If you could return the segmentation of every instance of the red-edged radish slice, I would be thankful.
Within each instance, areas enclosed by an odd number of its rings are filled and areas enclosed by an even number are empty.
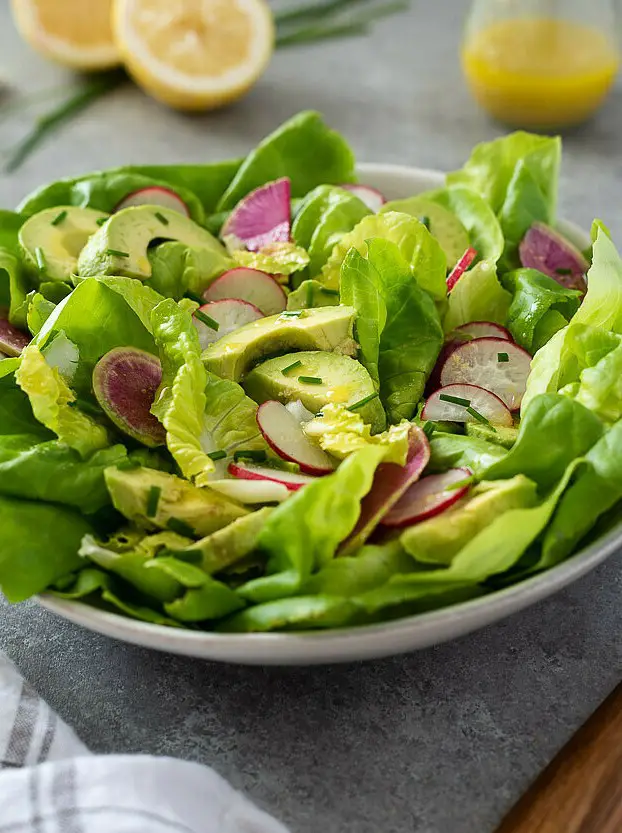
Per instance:
[[[461,340],[470,340],[478,338],[495,337],[509,341],[513,341],[511,334],[506,328],[496,323],[485,321],[474,321],[462,325],[456,328],[452,335]]]
[[[495,426],[511,427],[513,423],[512,415],[509,409],[502,400],[490,391],[478,386],[470,384],[453,384],[441,388],[433,393],[427,400],[421,415],[424,420],[439,421],[468,422],[480,422],[487,421]]]
[[[378,190],[370,186],[355,184],[343,184],[340,187],[354,193],[372,212],[377,213],[387,201],[383,194]]]
[[[468,270],[477,255],[477,251],[470,246],[465,252],[456,264],[446,280],[447,288],[447,292],[449,293],[467,270]]]
[[[587,288],[585,275],[589,268],[589,263],[578,248],[552,228],[540,222],[535,222],[520,243],[519,254],[522,265],[527,268],[534,268],[547,275],[566,288],[575,289],[585,292]]]
[[[291,195],[291,183],[289,178],[283,178],[257,188],[243,199],[230,214],[221,231],[221,239],[232,236],[243,243],[249,251],[257,251],[272,243],[290,241]]]
[[[212,343],[245,325],[264,317],[262,312],[251,303],[237,299],[224,299],[211,302],[200,307],[193,315],[193,323],[198,332],[201,349],[205,349]]]
[[[440,514],[455,504],[466,495],[470,487],[470,482],[465,482],[472,476],[472,472],[466,468],[455,468],[441,474],[429,475],[412,485],[381,522],[383,526],[395,528],[410,526]]]
[[[171,189],[161,186],[152,186],[139,189],[130,193],[118,203],[114,210],[115,212],[126,208],[143,205],[151,205],[164,207],[177,212],[188,217],[190,216],[190,211],[185,203],[176,192]]]
[[[411,486],[422,474],[430,459],[430,447],[425,432],[413,425],[409,433],[409,452],[405,467],[390,462],[381,464],[376,471],[371,490],[362,500],[359,519],[353,531],[340,547],[340,555],[354,552],[362,546],[385,516],[396,505]]]
[[[490,391],[500,398],[511,410],[517,410],[520,406],[526,387],[527,379],[531,366],[531,356],[527,351],[515,344],[499,338],[478,338],[458,346],[447,358],[441,370],[441,382],[443,386],[455,384],[466,384],[477,385]]]
[[[293,493],[285,485],[269,480],[264,480],[229,478],[209,481],[209,488],[229,498],[246,505],[252,505],[264,503],[282,503]]]
[[[302,472],[316,476],[330,474],[335,468],[335,464],[330,456],[315,444],[305,435],[300,422],[281,402],[271,400],[260,405],[257,412],[257,423],[264,438],[270,446],[282,459],[299,464]]]
[[[208,302],[226,299],[237,299],[251,303],[261,310],[267,316],[278,314],[286,309],[287,303],[287,297],[282,287],[272,276],[264,272],[248,268],[240,267],[229,270],[216,279],[203,294],[203,298]]]
[[[266,467],[256,466],[251,464],[239,463],[231,463],[228,468],[229,474],[236,478],[243,480],[266,481],[283,485],[290,491],[296,491],[303,487],[311,483],[316,482],[317,478],[307,475],[283,471]]]
[[[285,406],[289,413],[293,415],[300,424],[305,424],[311,421],[316,416],[304,406],[301,400],[295,400],[287,403]]]
[[[31,337],[14,326],[6,319],[0,317],[0,352],[9,357],[18,357],[26,346],[31,342]]]

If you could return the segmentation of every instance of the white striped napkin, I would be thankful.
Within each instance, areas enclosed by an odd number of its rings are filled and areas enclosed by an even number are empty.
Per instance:
[[[140,756],[92,755],[75,734],[38,696],[7,659],[0,653],[0,833],[288,833],[284,826],[257,808],[213,771],[200,765],[167,758]]]

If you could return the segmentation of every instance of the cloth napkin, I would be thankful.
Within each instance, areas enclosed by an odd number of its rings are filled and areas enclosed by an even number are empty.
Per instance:
[[[7,659],[0,653],[0,833],[288,833],[285,827],[255,806],[212,770],[199,765],[169,758],[121,755],[93,755],[66,724],[47,706]]]

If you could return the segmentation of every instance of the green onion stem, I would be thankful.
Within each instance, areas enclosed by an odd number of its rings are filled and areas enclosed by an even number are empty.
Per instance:
[[[275,12],[274,18],[277,26],[301,21],[306,22],[309,20],[321,20],[326,16],[337,12],[340,13],[350,7],[370,2],[368,0],[325,0],[325,2],[317,3],[318,2],[305,3],[280,11]]]
[[[276,48],[280,48],[334,38],[354,36],[366,34],[368,30],[364,24],[348,24],[326,25],[319,24],[301,28],[289,34],[277,34],[276,43]]]

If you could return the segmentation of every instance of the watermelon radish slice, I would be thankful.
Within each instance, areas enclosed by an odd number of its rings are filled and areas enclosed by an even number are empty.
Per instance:
[[[581,252],[573,244],[552,228],[540,222],[535,222],[523,239],[519,247],[519,254],[522,265],[527,268],[534,268],[547,275],[566,288],[579,290],[583,292],[587,290],[585,275],[589,268],[589,263]]]
[[[362,500],[359,519],[353,531],[342,544],[339,551],[340,555],[355,552],[362,546],[385,516],[399,502],[410,487],[419,479],[430,459],[430,447],[425,432],[413,425],[409,433],[409,452],[405,466],[388,463],[381,464],[376,471],[371,490]]]
[[[524,394],[531,365],[531,356],[527,351],[515,344],[499,338],[478,338],[458,346],[445,361],[441,371],[441,385],[467,384],[480,386],[492,392],[504,402],[510,410],[518,410]]]
[[[499,426],[509,427],[513,425],[512,413],[502,400],[490,391],[478,386],[470,384],[452,384],[441,388],[433,393],[427,400],[421,415],[424,420],[462,422],[481,422]]]
[[[238,462],[240,463],[231,463],[228,468],[229,474],[236,478],[244,480],[265,481],[284,485],[289,491],[296,491],[308,484],[316,482],[317,478],[311,476],[264,467]]]
[[[383,194],[375,188],[369,186],[357,184],[344,184],[339,187],[354,193],[372,212],[377,213],[387,201]]]
[[[461,340],[470,340],[478,338],[493,337],[500,338],[509,341],[514,341],[509,331],[502,326],[492,322],[484,321],[476,321],[464,324],[456,328],[452,335]]]
[[[8,357],[18,357],[26,346],[30,343],[31,339],[28,335],[12,325],[7,319],[0,318],[0,351]]]
[[[254,305],[266,316],[278,314],[286,309],[287,303],[287,297],[282,287],[272,276],[264,272],[248,268],[240,267],[229,270],[215,280],[204,293],[203,298],[208,302],[229,299],[237,299],[248,302]]]
[[[477,252],[474,248],[470,247],[465,252],[456,264],[446,279],[447,290],[448,294],[452,290],[463,275],[469,268],[477,255]]]
[[[160,186],[153,186],[140,189],[130,193],[118,203],[114,210],[116,212],[131,207],[143,205],[148,205],[161,206],[177,212],[187,217],[190,217],[190,212],[184,201],[180,198],[176,192],[168,188]]]
[[[382,520],[382,525],[387,527],[398,528],[410,526],[440,514],[455,504],[466,495],[471,485],[468,479],[472,476],[472,472],[466,468],[455,468],[441,474],[429,475],[412,485],[398,502]]]
[[[193,316],[193,322],[198,334],[201,347],[204,351],[212,343],[245,325],[264,317],[262,312],[251,303],[237,299],[224,299],[203,305],[196,310]]]
[[[283,459],[298,464],[302,472],[312,475],[325,475],[334,471],[335,464],[330,456],[315,444],[306,436],[298,419],[280,402],[272,400],[263,403],[257,410],[257,423],[264,438],[273,450]]]
[[[165,443],[165,429],[150,410],[153,404],[162,379],[162,370],[159,360],[151,354],[136,348],[120,347],[110,351],[96,364],[93,374],[93,387],[95,396],[103,411],[122,432],[149,447],[155,447]]]
[[[282,503],[293,493],[284,485],[270,480],[264,480],[228,478],[229,479],[209,480],[209,488],[229,498],[246,505],[253,505],[265,503]]]
[[[258,251],[273,242],[290,242],[291,195],[291,183],[289,178],[283,178],[257,188],[239,203],[227,219],[221,231],[221,239],[232,237],[242,242],[249,251]]]

